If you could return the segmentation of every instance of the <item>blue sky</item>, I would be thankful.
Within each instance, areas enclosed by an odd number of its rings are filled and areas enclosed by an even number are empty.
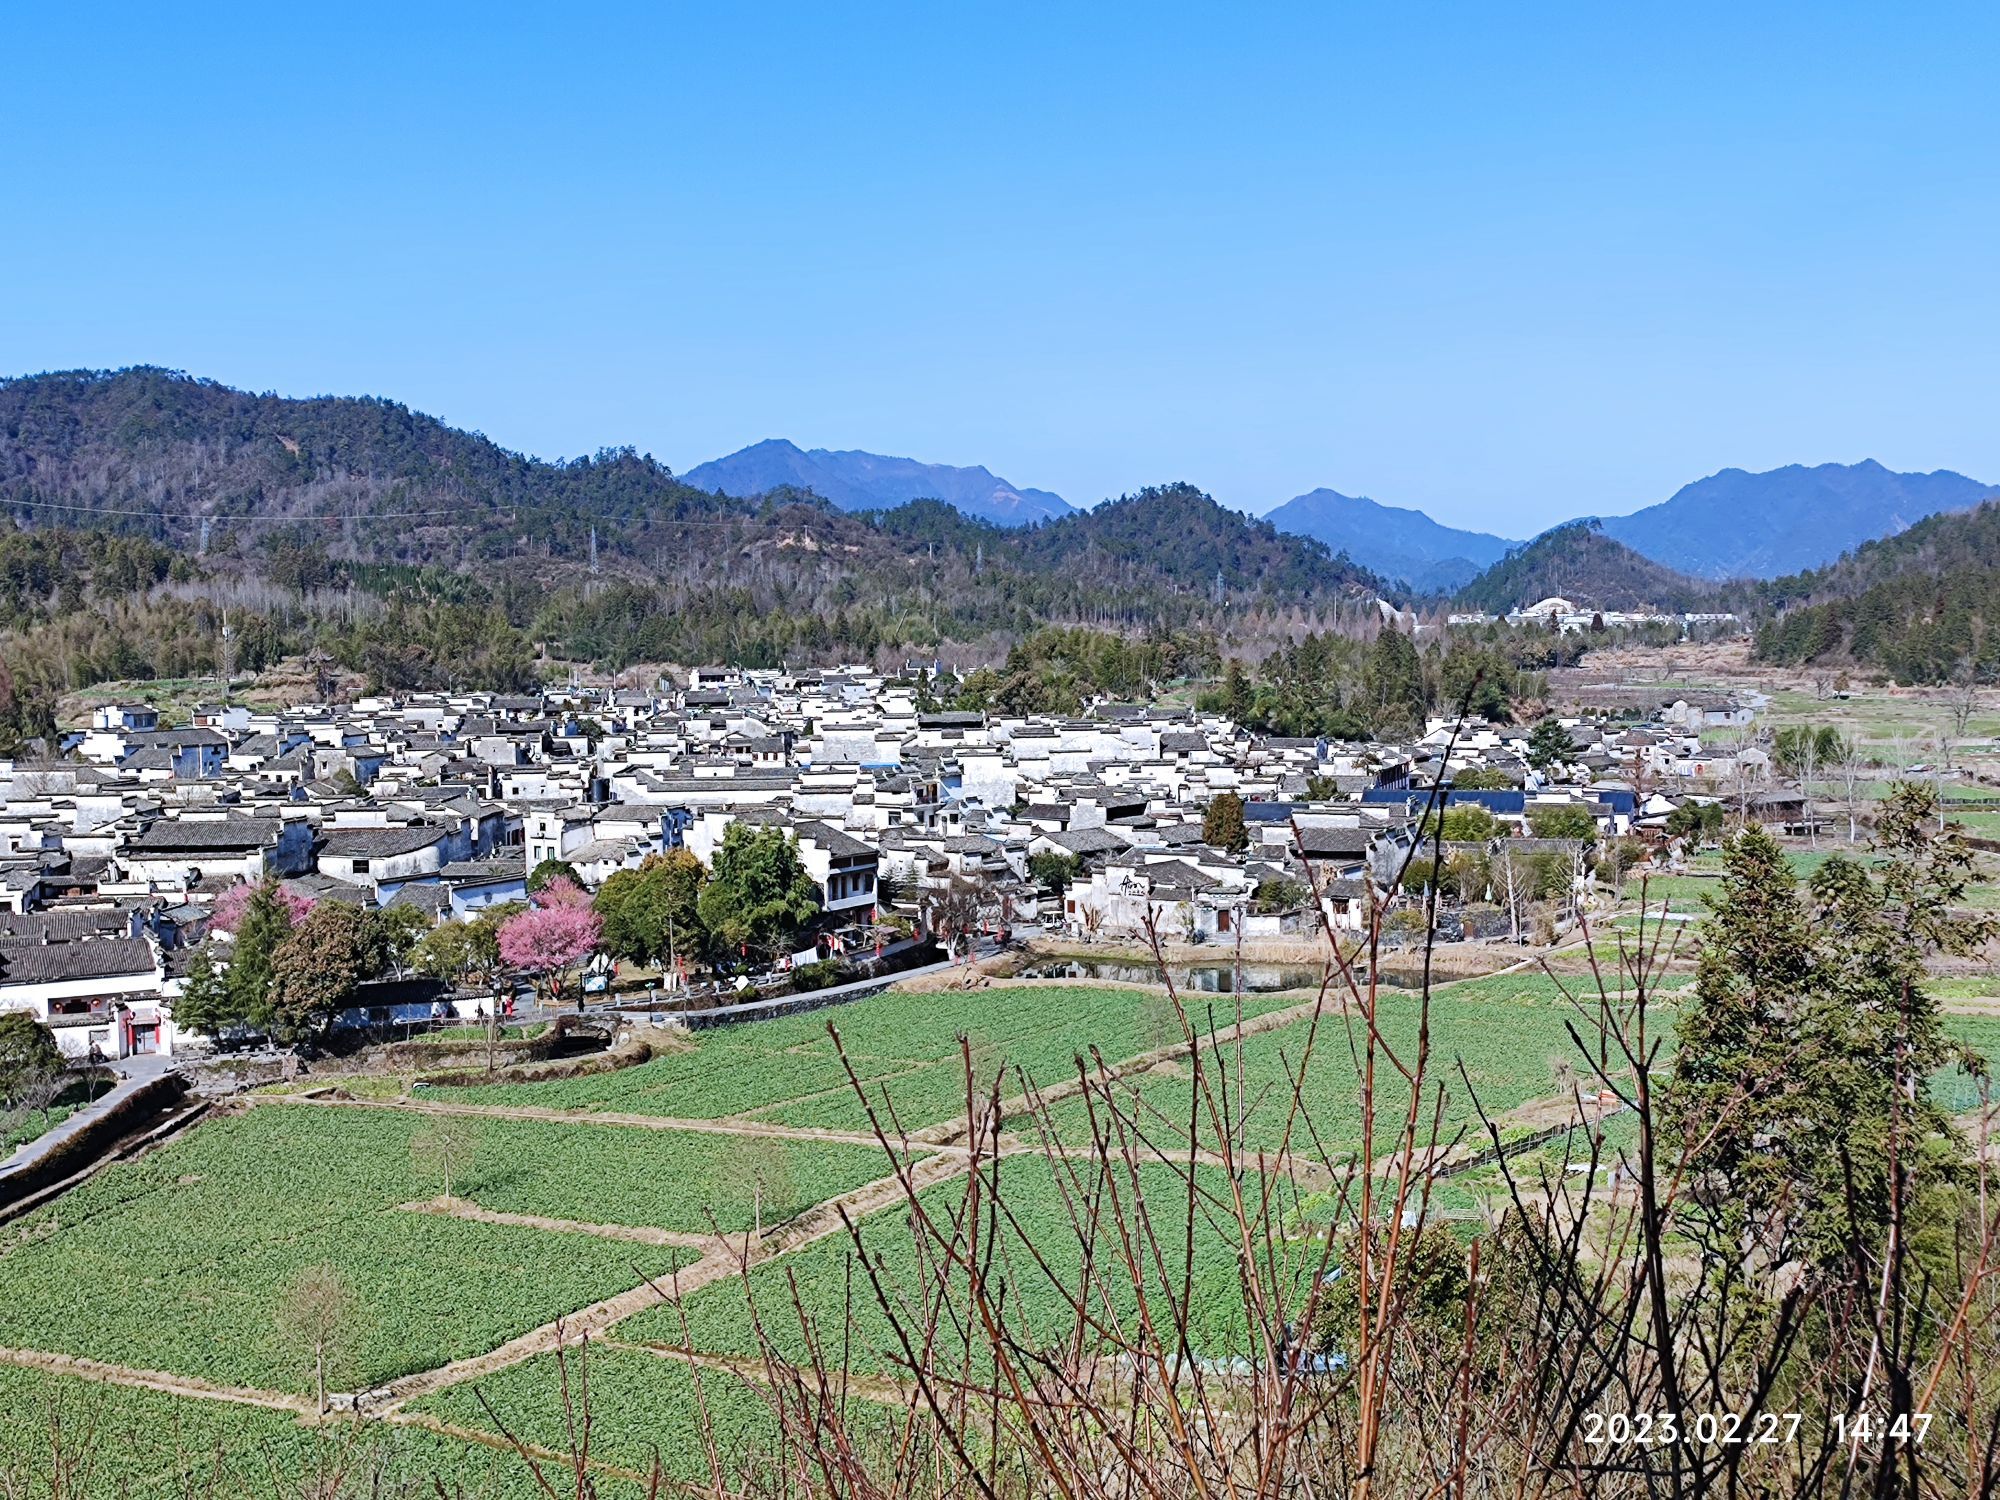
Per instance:
[[[681,469],[768,435],[988,467],[1079,502],[1182,477],[1251,510],[1322,484],[1517,536],[1574,513],[1629,511],[1719,467],[1863,459],[2000,480],[1995,357],[2000,315],[2000,113],[1991,104],[2000,11],[1990,6],[988,6],[364,6],[15,7],[0,24],[7,74],[7,231],[0,234],[0,372],[157,362],[259,390],[384,394],[545,457],[629,442]]]

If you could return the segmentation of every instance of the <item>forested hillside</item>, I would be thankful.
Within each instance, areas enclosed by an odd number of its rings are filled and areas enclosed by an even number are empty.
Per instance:
[[[1596,522],[1585,520],[1559,526],[1510,552],[1463,589],[1457,597],[1459,604],[1495,613],[1531,604],[1544,597],[1561,596],[1584,608],[1612,610],[1650,606],[1671,610],[1696,609],[1715,597],[1713,587],[1651,561],[1605,534]]]
[[[248,671],[286,652],[319,645],[382,686],[515,686],[535,676],[537,652],[619,668],[637,662],[731,661],[754,665],[937,652],[998,661],[1012,642],[1045,624],[1082,624],[1142,635],[1209,628],[1242,642],[1369,612],[1381,582],[1324,547],[1224,509],[1188,485],[1155,489],[1034,528],[1000,529],[928,501],[873,515],[847,515],[814,497],[782,492],[752,503],[690,488],[651,458],[624,448],[565,463],[540,462],[382,399],[261,397],[158,369],[53,374],[0,381],[0,508],[25,550],[8,554],[0,610],[16,725],[44,723],[53,694],[100,680],[214,671],[227,610],[236,666]]]
[[[1970,678],[1988,682],[2000,673],[2000,593],[2000,503],[1988,502],[1970,511],[1929,517],[1895,536],[1868,543],[1827,568],[1775,581],[1764,588],[1766,603],[1779,612],[1759,629],[1756,648],[1763,659],[1788,665],[1820,660],[1847,660],[1881,668],[1905,684],[1934,683]]]

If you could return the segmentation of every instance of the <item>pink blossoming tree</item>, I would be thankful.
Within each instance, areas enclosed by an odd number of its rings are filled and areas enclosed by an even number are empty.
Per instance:
[[[239,883],[232,886],[215,902],[210,923],[212,929],[234,935],[243,919],[258,888],[248,883]],[[315,903],[311,898],[277,885],[276,894],[288,910],[291,925],[296,926],[312,909]]]
[[[529,977],[547,1004],[559,999],[567,973],[597,950],[603,922],[580,887],[564,879],[550,882],[532,897],[532,905],[507,920],[497,933],[500,956],[505,963]]]

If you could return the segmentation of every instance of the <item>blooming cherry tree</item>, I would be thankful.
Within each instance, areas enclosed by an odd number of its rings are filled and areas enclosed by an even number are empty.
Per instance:
[[[228,889],[216,900],[209,924],[214,930],[234,935],[240,925],[259,887],[240,881]],[[296,926],[312,909],[315,903],[311,898],[278,885],[275,892],[287,909],[291,925]]]
[[[601,936],[602,919],[591,909],[587,895],[573,882],[556,879],[533,896],[531,906],[505,921],[497,933],[501,960],[529,977],[548,1003],[559,998],[567,972],[595,952]]]

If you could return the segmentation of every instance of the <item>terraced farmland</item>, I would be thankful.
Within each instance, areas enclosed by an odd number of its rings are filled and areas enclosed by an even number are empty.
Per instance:
[[[531,1489],[518,1462],[498,1452],[499,1422],[538,1447],[562,1448],[554,1354],[558,1338],[588,1333],[603,1491],[622,1497],[657,1453],[669,1476],[699,1484],[708,1477],[686,1340],[704,1361],[700,1393],[723,1454],[744,1459],[762,1446],[773,1416],[757,1380],[755,1314],[781,1351],[803,1359],[815,1335],[859,1383],[860,1430],[879,1431],[897,1353],[866,1267],[895,1299],[926,1284],[894,1165],[873,1142],[826,1026],[837,1025],[853,1068],[909,1131],[935,1126],[907,1156],[931,1211],[948,1217],[964,1200],[966,1153],[949,1126],[964,1107],[963,1033],[982,1089],[1004,1069],[1003,1094],[1068,1083],[1082,1054],[1112,1068],[1161,1145],[1186,1149],[1190,1070],[1177,1021],[1159,993],[1131,987],[1034,983],[947,994],[892,994],[817,1013],[696,1036],[690,1049],[617,1074],[331,1102],[273,1098],[211,1121],[0,1229],[0,1466],[29,1450],[51,1410],[84,1407],[105,1432],[131,1433],[74,1494],[183,1500],[194,1453],[225,1465],[301,1461],[332,1437],[377,1445],[387,1468],[510,1499]],[[1567,1090],[1573,992],[1589,1004],[1590,980],[1518,970],[1439,987],[1431,1006],[1432,1049],[1446,1136],[1473,1124],[1472,1090],[1492,1116]],[[1325,1011],[1306,1061],[1311,1024],[1294,997],[1247,999],[1241,1039],[1233,1002],[1203,998],[1204,1065],[1225,1081],[1252,1149],[1277,1147],[1296,1068],[1314,1131],[1293,1135],[1295,1153],[1343,1160],[1360,1145],[1350,1017]],[[1000,1225],[993,1243],[1012,1311],[1034,1338],[1069,1334],[1084,1248],[1073,1228],[1096,1192],[1134,1193],[1119,1170],[1100,1178],[1080,1153],[1054,1165],[1035,1150],[1031,1121],[1013,1118],[1000,1168],[1008,1205],[1047,1262],[1036,1264],[1016,1227]],[[1170,1167],[1142,1165],[1136,1197],[1161,1221],[1166,1275],[1189,1275],[1194,1340],[1206,1356],[1245,1349],[1237,1254],[1227,1220],[1198,1204],[1191,1243],[1182,1243],[1182,1187]],[[333,1387],[362,1394],[368,1420],[311,1427],[312,1357],[281,1311],[301,1272],[329,1266],[345,1290]],[[1391,1046],[1413,1049],[1419,1004],[1409,993],[1385,992],[1379,1019]],[[415,1143],[444,1125],[461,1137],[447,1203],[438,1163]],[[1990,1055],[2000,1049],[2000,1020],[1954,1015],[1953,1030]],[[1279,1216],[1296,1231],[1331,1210],[1310,1181]],[[1081,1099],[1052,1105],[1060,1136],[1073,1149],[1088,1131]],[[1117,1323],[1135,1316],[1136,1300],[1123,1291],[1093,1313]],[[1393,1113],[1406,1103],[1394,1070],[1379,1071],[1380,1100]],[[866,1265],[829,1203],[836,1199],[860,1226]],[[1477,1206],[1470,1178],[1444,1193],[1458,1212]],[[1219,1170],[1196,1168],[1206,1194],[1228,1191]],[[1096,1229],[1082,1236],[1098,1258],[1119,1251]],[[1972,1076],[1954,1072],[1938,1083],[1956,1099]],[[1317,1242],[1310,1232],[1293,1240],[1303,1265]]]
[[[894,1374],[900,1350],[851,1237],[830,1237],[751,1272],[747,1299],[740,1279],[710,1286],[672,1306],[645,1311],[622,1326],[621,1336],[641,1342],[751,1358],[758,1354],[757,1325],[789,1359],[805,1360],[813,1343],[837,1353],[841,1367],[876,1376]],[[1096,1257],[1115,1260],[1121,1253],[1108,1222],[1110,1193],[1130,1200],[1136,1186],[1121,1168],[1100,1178],[1093,1165],[1074,1161],[1053,1172],[1046,1158],[1034,1153],[1002,1160],[1000,1192],[1046,1264],[1027,1254],[1021,1235],[1003,1224],[989,1274],[1005,1283],[1009,1308],[1045,1342],[1059,1341],[1072,1331],[1074,1290],[1083,1283],[1080,1269],[1086,1241]],[[1243,1349],[1247,1343],[1233,1234],[1217,1210],[1227,1197],[1227,1178],[1218,1170],[1203,1170],[1195,1215],[1192,1331],[1198,1347],[1214,1351]],[[862,1227],[862,1250],[893,1303],[917,1307],[928,1283],[918,1242],[911,1214],[900,1208],[874,1217]],[[1169,1280],[1177,1284],[1187,1263],[1181,1238],[1187,1201],[1184,1181],[1165,1164],[1142,1165],[1135,1190],[1154,1217]],[[926,1211],[947,1225],[965,1204],[963,1181],[932,1187],[922,1198]],[[1124,1324],[1136,1316],[1136,1296],[1127,1287],[1117,1307],[1092,1306],[1093,1317]],[[1158,1273],[1149,1268],[1149,1296],[1159,1293]],[[1077,1224],[1097,1223],[1097,1233],[1078,1235]],[[808,1314],[802,1326],[793,1290]]]
[[[810,1128],[863,1132],[870,1126],[826,1027],[837,1026],[847,1057],[877,1107],[911,1130],[964,1114],[966,1082],[958,1037],[970,1039],[981,1093],[1004,1068],[1007,1092],[1013,1092],[1017,1070],[1043,1086],[1075,1077],[1075,1058],[1094,1049],[1112,1061],[1178,1042],[1181,1025],[1164,999],[1144,991],[1096,986],[1028,985],[967,993],[888,994],[835,1010],[733,1027],[702,1035],[698,1049],[617,1073],[540,1084],[436,1090],[436,1097],[464,1101],[651,1114],[690,1119],[740,1118]],[[1201,996],[1195,1019],[1205,1030],[1221,1029],[1236,1021],[1235,1002]],[[1296,997],[1247,996],[1242,1011],[1249,1017],[1298,1003]]]
[[[658,1276],[693,1258],[684,1250],[412,1213],[397,1206],[438,1192],[416,1172],[408,1145],[416,1118],[384,1112],[272,1106],[204,1125],[167,1149],[107,1170],[51,1205],[0,1230],[0,1346],[42,1349],[230,1384],[303,1394],[310,1386],[310,1361],[280,1327],[286,1285],[308,1266],[332,1265],[346,1282],[358,1311],[352,1332],[352,1382],[364,1386],[480,1351],[631,1285],[639,1272]]]

